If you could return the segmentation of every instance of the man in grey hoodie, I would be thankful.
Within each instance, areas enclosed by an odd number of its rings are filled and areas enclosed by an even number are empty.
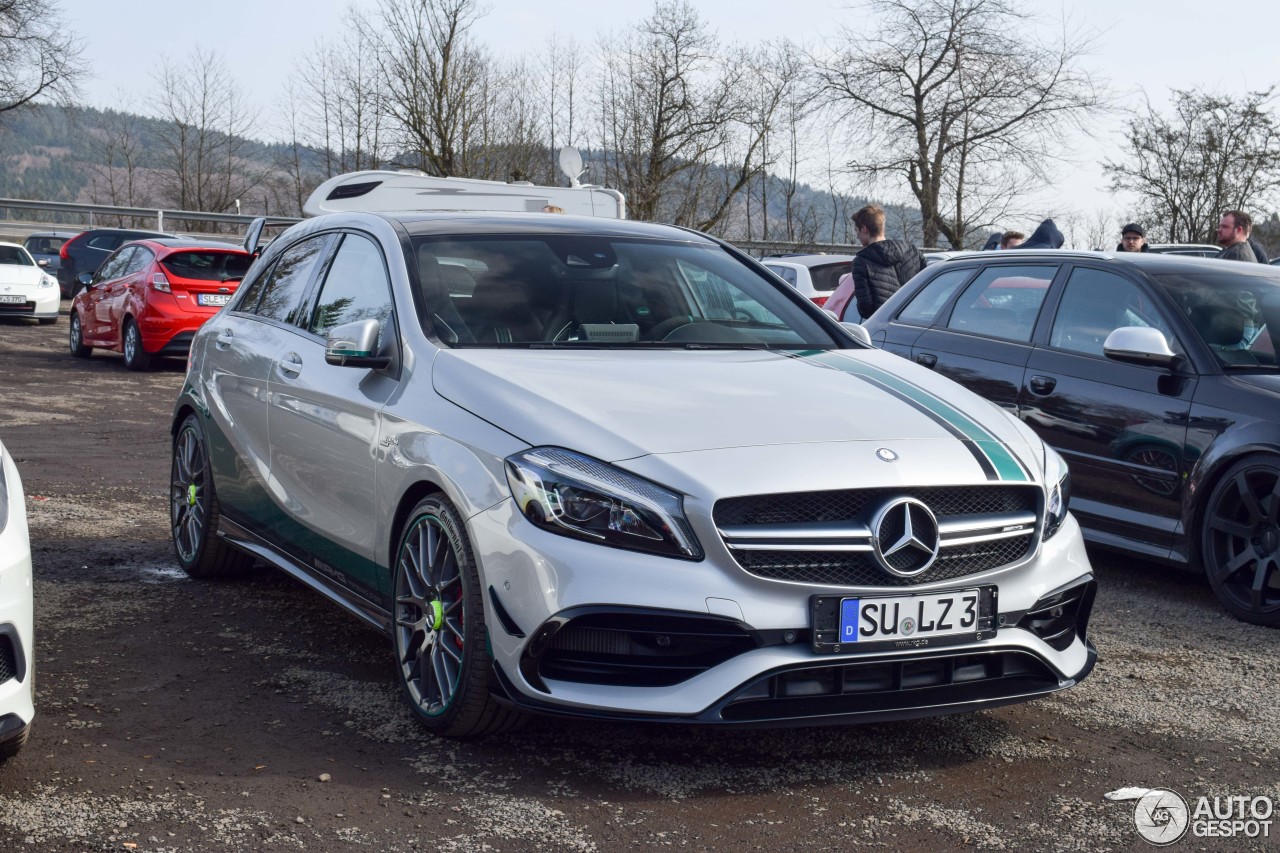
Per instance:
[[[925,261],[917,248],[904,241],[886,239],[884,234],[885,212],[877,205],[867,205],[854,213],[852,217],[862,249],[854,257],[851,270],[858,310],[863,320],[869,317],[904,283],[925,268]]]

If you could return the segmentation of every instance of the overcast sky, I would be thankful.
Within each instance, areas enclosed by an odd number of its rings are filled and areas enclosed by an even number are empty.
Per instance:
[[[148,113],[146,98],[163,55],[178,61],[198,46],[219,52],[265,114],[302,57],[320,38],[340,36],[344,12],[349,6],[376,9],[376,0],[224,0],[216,3],[193,3],[188,0],[60,0],[68,24],[83,40],[94,77],[84,86],[88,104]],[[1071,25],[1096,31],[1096,50],[1087,62],[1131,110],[1141,105],[1143,91],[1156,105],[1167,105],[1170,88],[1204,87],[1235,93],[1280,84],[1280,2],[1216,4],[1175,0],[1141,3],[1093,0],[1060,3],[1023,0],[1021,7],[1049,22],[1067,19]],[[477,36],[499,56],[533,55],[552,33],[572,34],[586,47],[597,34],[624,27],[647,14],[651,7],[642,3],[613,3],[600,0],[487,0],[488,13],[477,25]],[[725,42],[753,43],[782,36],[816,50],[844,25],[861,27],[864,19],[854,4],[824,0],[694,0],[694,5]],[[1055,212],[1073,210],[1083,217],[1103,208],[1123,215],[1125,201],[1109,194],[1099,162],[1118,156],[1124,113],[1096,121],[1096,130],[1075,145],[1074,163],[1058,168],[1054,189],[1032,207]],[[1033,226],[1034,222],[1009,222],[1008,227]]]

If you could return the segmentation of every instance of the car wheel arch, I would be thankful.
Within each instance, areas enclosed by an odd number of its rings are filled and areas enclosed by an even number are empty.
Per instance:
[[[387,568],[394,575],[394,560],[406,525],[410,521],[409,517],[414,507],[431,494],[441,494],[457,507],[457,503],[450,494],[449,490],[439,483],[424,479],[413,482],[401,495],[394,511],[385,544],[387,551]]]
[[[1188,550],[1189,563],[1199,571],[1204,571],[1200,533],[1210,497],[1225,474],[1239,461],[1249,456],[1260,455],[1270,456],[1280,461],[1280,428],[1269,430],[1270,436],[1249,436],[1247,440],[1222,440],[1229,432],[1215,440],[1206,453],[1196,461],[1188,475],[1188,487],[1183,493],[1183,516],[1184,530],[1191,546]]]

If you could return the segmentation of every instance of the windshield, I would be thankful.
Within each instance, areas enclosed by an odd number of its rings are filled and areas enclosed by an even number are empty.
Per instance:
[[[1231,370],[1264,368],[1274,371],[1278,364],[1276,351],[1280,336],[1280,276],[1232,273],[1228,271],[1207,273],[1198,269],[1194,272],[1154,275],[1188,318],[1192,326],[1223,367]]]
[[[419,315],[441,340],[450,346],[608,348],[830,348],[837,345],[818,320],[786,296],[777,284],[715,246],[581,235],[414,238],[412,262],[418,270],[421,286]]]
[[[0,245],[0,265],[8,265],[31,266],[35,265],[34,262],[25,250],[21,247],[8,245]]]

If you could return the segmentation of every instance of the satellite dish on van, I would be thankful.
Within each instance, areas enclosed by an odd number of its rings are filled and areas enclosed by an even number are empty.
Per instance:
[[[569,180],[570,186],[575,188],[581,186],[578,179],[585,171],[582,158],[580,153],[574,146],[563,146],[558,153],[558,163],[562,172]]]

